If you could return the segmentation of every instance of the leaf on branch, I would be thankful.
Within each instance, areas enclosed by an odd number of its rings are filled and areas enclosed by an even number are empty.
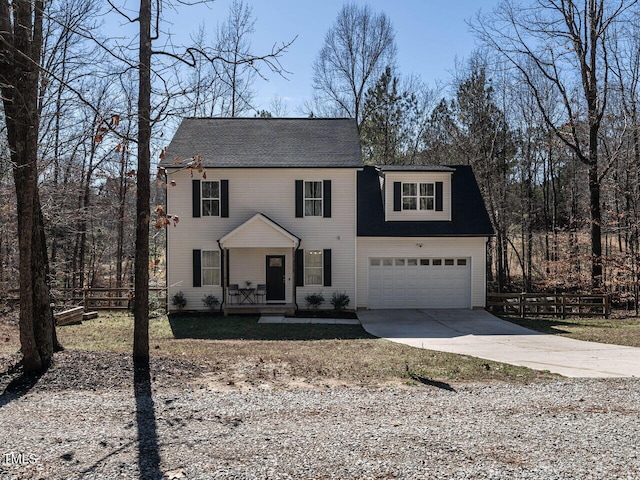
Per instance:
[[[135,177],[137,173],[135,169],[128,171],[126,175],[129,177]]]
[[[166,174],[166,169],[163,167],[159,167],[157,173],[157,178],[161,178],[165,176]]]
[[[158,180],[157,183],[158,186],[165,186],[166,188],[166,185],[164,181],[160,180]]]
[[[206,180],[207,176],[206,175],[206,171],[204,171],[202,177],[202,178]]]
[[[111,119],[111,123],[113,127],[118,126],[120,121],[120,116],[116,114],[112,114]]]
[[[155,209],[155,212],[161,216],[164,216],[165,214],[164,207],[161,205],[157,205]]]
[[[120,143],[118,143],[115,149],[116,154],[117,153],[120,153],[122,149],[122,144]]]
[[[177,184],[175,180],[171,180],[170,185],[172,186],[176,186]]]
[[[99,143],[102,142],[103,138],[104,137],[100,134],[96,134],[98,135],[95,135],[94,140],[95,143]]]
[[[174,227],[176,227],[179,222],[179,218],[178,216],[174,216],[173,219]]]
[[[175,157],[177,158],[174,158],[173,163],[174,165],[178,165],[182,162],[181,161],[179,157]]]
[[[167,147],[164,147],[161,151],[159,155],[160,160],[164,160],[165,159],[165,155],[166,153]]]

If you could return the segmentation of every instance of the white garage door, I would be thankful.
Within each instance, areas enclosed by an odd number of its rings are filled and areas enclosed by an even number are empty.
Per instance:
[[[470,258],[418,258],[382,257],[380,258],[369,258],[369,308],[471,308]]]

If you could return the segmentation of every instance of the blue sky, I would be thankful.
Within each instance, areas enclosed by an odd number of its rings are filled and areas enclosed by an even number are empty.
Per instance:
[[[489,12],[497,5],[498,0],[356,0],[357,4],[369,4],[375,12],[384,11],[390,19],[395,29],[398,52],[397,63],[401,75],[418,74],[424,82],[433,87],[439,82],[448,81],[457,61],[464,61],[475,48],[475,41],[465,22],[474,16],[478,11]],[[258,79],[255,84],[257,105],[263,109],[268,109],[271,99],[276,95],[286,101],[290,117],[300,115],[299,108],[312,94],[311,80],[313,63],[322,45],[326,32],[333,24],[339,11],[344,4],[344,0],[244,0],[252,7],[255,20],[255,32],[252,38],[252,47],[256,54],[269,50],[274,43],[286,41],[298,36],[288,53],[282,57],[282,65],[291,72],[287,80],[269,74],[269,83]],[[187,34],[196,30],[199,24],[204,23],[207,31],[213,34],[217,24],[226,18],[232,0],[216,0],[210,7],[181,7],[179,16],[171,19],[171,31],[185,41],[189,38]]]

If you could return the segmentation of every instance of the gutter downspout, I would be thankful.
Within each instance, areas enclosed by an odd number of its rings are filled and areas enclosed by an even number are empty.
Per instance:
[[[296,264],[297,252],[300,248],[301,241],[302,240],[298,239],[298,243],[294,250],[293,262],[293,302],[296,313],[298,309],[297,300],[297,281],[296,274],[297,266]]]
[[[227,278],[228,272],[226,272],[226,255],[224,250],[219,240],[217,240],[218,247],[221,253],[220,257],[222,274],[221,278],[222,288],[222,295],[223,297],[220,303],[220,313],[224,312],[224,307],[226,303],[227,293]]]

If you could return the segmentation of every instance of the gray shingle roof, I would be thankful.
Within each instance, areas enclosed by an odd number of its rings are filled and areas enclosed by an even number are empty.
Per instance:
[[[161,165],[165,167],[175,167],[174,161],[176,157],[185,162],[197,155],[202,156],[203,167],[236,168],[323,168],[354,168],[363,166],[356,121],[351,119],[250,118],[184,118],[169,146]]]

